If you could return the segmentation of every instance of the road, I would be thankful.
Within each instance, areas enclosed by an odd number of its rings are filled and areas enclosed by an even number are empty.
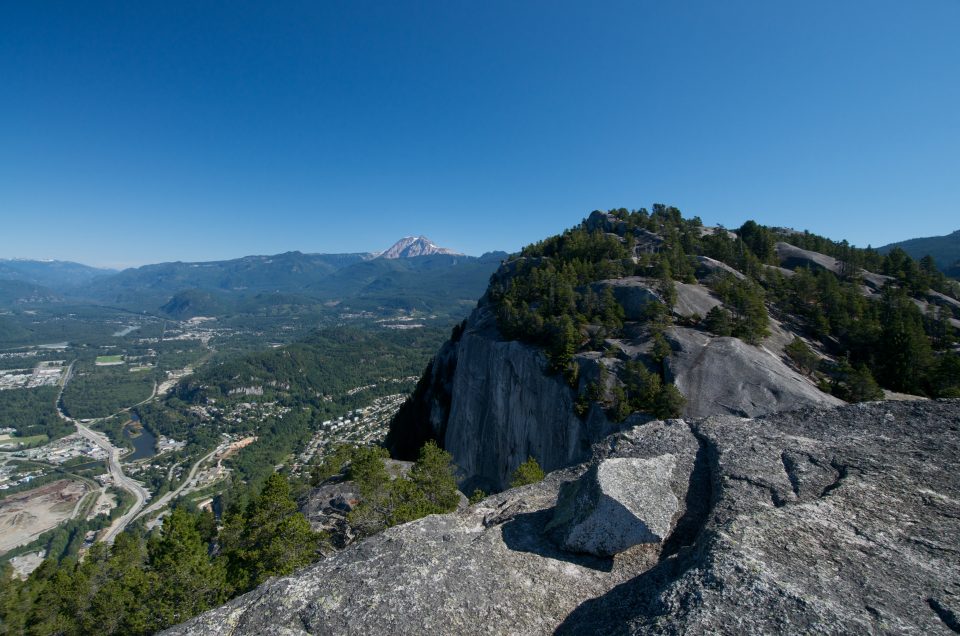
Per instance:
[[[108,457],[107,466],[114,485],[131,493],[135,497],[134,505],[123,515],[113,522],[101,540],[111,543],[126,527],[129,523],[138,518],[161,508],[186,489],[192,482],[200,465],[216,453],[219,447],[203,457],[192,466],[187,478],[179,488],[166,494],[148,507],[144,508],[151,495],[143,485],[124,474],[120,462],[121,449],[114,446],[104,434],[92,430],[83,424],[67,415],[62,409],[62,397],[67,384],[72,379],[75,362],[71,362],[61,379],[55,405],[58,415],[64,420],[75,425],[79,434],[105,451]],[[160,385],[155,380],[151,394],[148,398],[108,416],[89,420],[89,425],[129,411],[134,408],[152,401],[158,397]],[[211,349],[197,364],[204,362],[215,352]],[[75,515],[79,507],[79,502],[74,511]]]
[[[218,452],[222,448],[218,447],[197,461],[191,468],[184,482],[176,489],[167,493],[138,514],[136,518],[145,516],[163,507],[169,502],[175,498],[183,491],[190,486],[201,464],[209,459]]]
[[[114,446],[105,435],[91,430],[81,423],[74,421],[80,435],[98,446],[108,453],[108,459],[107,466],[115,485],[126,490],[134,495],[135,503],[126,513],[115,521],[104,536],[103,540],[109,543],[137,516],[150,496],[149,492],[139,483],[124,474],[120,464],[120,449]]]
[[[71,363],[63,377],[56,403],[57,411],[61,418],[75,425],[79,434],[105,451],[108,457],[107,467],[115,485],[131,493],[135,499],[134,505],[123,515],[113,522],[102,540],[111,543],[140,512],[151,495],[142,485],[123,473],[120,463],[120,457],[121,449],[114,446],[105,435],[94,431],[78,421],[68,416],[62,409],[62,394],[72,375],[73,363]],[[155,381],[151,397],[133,406],[138,406],[152,400],[156,395],[157,385]],[[130,410],[132,406],[104,418],[98,418],[90,422],[99,421]]]

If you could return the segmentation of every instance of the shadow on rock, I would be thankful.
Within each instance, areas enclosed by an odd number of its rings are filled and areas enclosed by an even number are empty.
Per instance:
[[[506,546],[515,551],[532,553],[544,557],[571,563],[583,567],[605,572],[612,571],[614,559],[573,553],[562,550],[552,543],[543,533],[545,526],[553,518],[554,510],[550,508],[541,511],[518,514],[502,525],[502,537]]]
[[[636,577],[615,587],[602,596],[587,601],[578,606],[554,631],[555,636],[566,636],[590,633],[611,633],[628,632],[626,628],[631,622],[641,618],[647,619],[660,613],[657,609],[657,600],[661,591],[687,571],[695,563],[688,551],[683,549],[680,554],[661,560],[656,566]]]

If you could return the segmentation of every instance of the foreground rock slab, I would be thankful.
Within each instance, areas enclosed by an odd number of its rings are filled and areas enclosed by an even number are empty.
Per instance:
[[[693,421],[652,422],[613,436],[594,446],[592,463],[552,473],[542,483],[498,494],[457,514],[428,517],[387,531],[288,577],[269,581],[259,588],[168,632],[172,634],[680,634],[952,634],[960,627],[960,476],[955,469],[960,450],[960,400],[867,404],[784,413],[759,419],[719,416]],[[545,535],[560,488],[592,467],[612,458],[652,459],[669,453],[676,458],[668,484],[680,507],[665,542],[636,546],[608,559],[560,550]]]

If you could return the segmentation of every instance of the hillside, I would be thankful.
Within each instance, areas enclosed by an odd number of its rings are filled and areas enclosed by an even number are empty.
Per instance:
[[[677,209],[656,205],[652,210],[595,212],[579,226],[524,249],[498,269],[477,308],[439,352],[412,397],[394,421],[388,443],[396,456],[409,459],[427,439],[434,439],[452,453],[461,469],[462,488],[503,489],[514,469],[530,455],[549,471],[586,459],[588,446],[610,433],[654,418],[724,414],[752,417],[810,406],[828,406],[883,397],[882,389],[931,397],[960,395],[960,356],[955,348],[960,319],[957,287],[935,270],[922,268],[901,252],[885,256],[805,233],[784,233],[749,221],[735,233],[702,227],[698,219],[684,220]]]
[[[0,279],[0,306],[56,302],[63,299],[56,292],[40,285],[19,280],[6,280]]]
[[[448,254],[361,260],[324,274],[298,292],[190,288],[174,294],[165,312],[234,311],[271,302],[284,309],[328,297],[338,312],[359,307],[431,311],[430,301],[461,312],[470,302],[452,281],[495,270],[473,312],[445,337],[435,327],[395,330],[327,329],[292,344],[233,359],[219,356],[178,382],[170,394],[135,411],[150,432],[186,442],[185,452],[203,456],[227,437],[246,442],[223,463],[232,471],[230,487],[212,499],[225,514],[177,509],[151,538],[135,535],[62,570],[42,569],[16,590],[5,612],[24,624],[45,620],[90,626],[114,614],[113,632],[148,633],[232,600],[171,631],[175,633],[526,633],[766,632],[941,631],[957,624],[953,590],[960,580],[947,545],[956,541],[955,481],[949,473],[960,420],[957,401],[928,399],[960,396],[960,288],[925,261],[916,262],[899,249],[884,255],[817,236],[747,223],[733,232],[684,218],[677,209],[656,204],[651,210],[594,212],[579,225],[506,257],[494,253],[478,259]],[[368,400],[414,390],[392,422],[386,442],[398,463],[377,446],[335,447],[305,473],[303,453]],[[114,590],[135,591],[138,575],[163,615],[145,619],[137,603],[110,613],[100,602]],[[167,462],[138,475],[152,491],[166,493],[175,465]],[[188,552],[194,569],[177,574],[187,596],[160,578]],[[79,590],[74,596],[44,598],[53,575]],[[339,439],[364,444],[381,437],[383,419],[376,432]],[[879,403],[886,395],[911,402]],[[414,388],[416,374],[436,351]],[[290,466],[290,479],[272,472]]]
[[[882,254],[886,254],[895,248],[900,248],[915,260],[919,260],[928,255],[933,258],[938,268],[947,275],[956,278],[960,278],[960,229],[948,235],[932,237],[916,238],[883,246],[876,250]]]
[[[320,299],[343,302],[354,308],[373,310],[380,308],[419,310],[427,312],[447,311],[463,314],[471,308],[499,264],[499,259],[485,255],[478,258],[459,255],[435,254],[401,258],[378,258],[346,267],[323,279],[309,284],[303,291]]]
[[[193,289],[211,293],[239,295],[245,293],[268,292],[297,289],[314,280],[320,279],[342,268],[369,258],[369,254],[304,254],[297,251],[269,256],[250,256],[231,260],[188,263],[180,262],[154,264],[126,270],[108,278],[101,279],[75,292],[79,296],[122,306],[159,308],[177,293]]]
[[[139,407],[140,418],[153,432],[186,441],[190,447],[203,448],[216,445],[222,433],[260,435],[260,442],[242,450],[233,462],[244,479],[258,481],[315,433],[319,422],[330,419],[367,404],[375,397],[409,391],[417,374],[444,335],[435,328],[396,331],[335,328],[316,331],[305,338],[285,346],[213,362],[177,384],[166,399]],[[263,409],[264,417],[243,419],[235,417],[238,409]],[[363,391],[350,391],[363,386]]]

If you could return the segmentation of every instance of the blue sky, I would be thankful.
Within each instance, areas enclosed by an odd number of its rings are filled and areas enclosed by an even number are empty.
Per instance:
[[[436,242],[474,255],[493,249],[513,250],[576,223],[593,209],[669,203],[705,221],[735,227],[748,219],[806,229],[865,246],[960,229],[960,3],[955,0],[887,1],[514,2],[445,0],[436,2],[166,2],[25,2],[0,4],[0,257],[61,258],[109,267],[172,260],[207,260],[286,251],[332,252],[382,249],[404,234],[426,234]]]

